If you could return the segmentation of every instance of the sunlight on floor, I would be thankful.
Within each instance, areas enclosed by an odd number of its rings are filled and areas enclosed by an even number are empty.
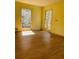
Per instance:
[[[36,34],[32,31],[22,31],[22,35],[25,36],[32,35]]]

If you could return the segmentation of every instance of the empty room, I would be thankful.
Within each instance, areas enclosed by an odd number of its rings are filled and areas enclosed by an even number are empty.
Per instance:
[[[64,59],[64,0],[15,0],[15,59]]]

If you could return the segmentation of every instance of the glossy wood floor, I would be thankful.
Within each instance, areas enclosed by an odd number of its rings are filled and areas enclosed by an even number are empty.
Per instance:
[[[23,32],[16,32],[16,39],[15,37],[16,41],[15,39],[16,42],[15,47],[16,45],[15,50],[16,50],[15,54],[16,52],[15,57],[16,55],[15,59],[64,59],[64,37],[54,34],[48,33],[50,32],[42,31],[32,31],[36,34],[23,36],[22,33]]]

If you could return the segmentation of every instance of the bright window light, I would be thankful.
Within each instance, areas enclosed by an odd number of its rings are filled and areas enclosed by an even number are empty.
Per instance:
[[[35,33],[31,31],[22,31],[22,34],[23,36],[34,35]]]

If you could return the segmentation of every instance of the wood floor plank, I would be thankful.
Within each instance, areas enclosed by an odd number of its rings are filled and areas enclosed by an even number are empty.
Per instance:
[[[15,38],[15,58],[18,59],[64,59],[64,37],[54,34],[48,33],[50,32],[42,31],[32,31],[36,34],[31,35],[27,35],[23,36],[22,33],[23,32],[16,32],[15,35],[16,35]]]

